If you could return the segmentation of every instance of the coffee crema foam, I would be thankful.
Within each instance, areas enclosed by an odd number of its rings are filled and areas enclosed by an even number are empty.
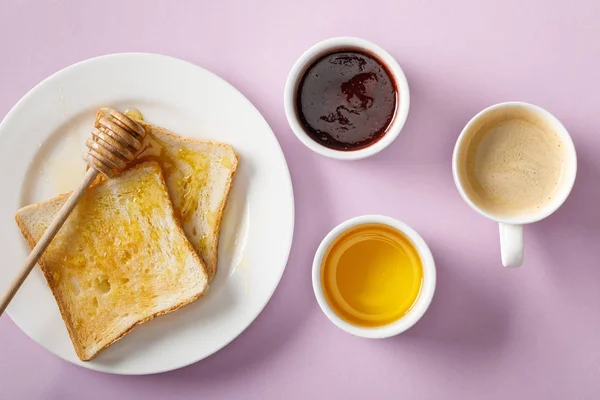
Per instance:
[[[471,130],[470,141],[462,153],[463,177],[469,197],[483,210],[500,217],[514,217],[538,211],[551,201],[561,179],[565,157],[565,148],[559,136],[548,122],[526,110],[516,108],[498,112],[487,117]]]

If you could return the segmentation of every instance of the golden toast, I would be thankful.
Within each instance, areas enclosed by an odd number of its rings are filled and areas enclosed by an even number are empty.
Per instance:
[[[81,360],[90,360],[102,350],[129,332],[137,325],[186,305],[205,294],[209,277],[204,264],[186,237],[171,202],[161,167],[155,162],[149,161],[138,164],[114,179],[102,181],[88,189],[40,260],[39,264],[56,300],[77,354]],[[64,194],[50,200],[21,208],[14,218],[31,248],[35,245],[70,194]]]
[[[232,147],[226,144],[208,141],[203,141],[180,136],[164,128],[137,119],[135,120],[146,129],[146,138],[143,151],[137,156],[138,162],[153,160],[159,163],[164,173],[167,186],[176,214],[189,240],[206,265],[210,281],[214,276],[217,268],[218,246],[221,220],[238,164],[238,157]],[[104,115],[105,109],[99,109],[96,118],[96,122]]]

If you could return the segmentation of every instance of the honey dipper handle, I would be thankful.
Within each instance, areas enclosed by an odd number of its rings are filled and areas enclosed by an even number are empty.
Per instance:
[[[90,167],[83,180],[78,188],[74,190],[53,220],[31,252],[23,265],[5,292],[0,299],[0,317],[4,311],[41,256],[64,223],[86,190],[98,175],[98,171]]]

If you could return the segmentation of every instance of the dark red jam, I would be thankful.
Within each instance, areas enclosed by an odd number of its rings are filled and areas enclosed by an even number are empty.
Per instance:
[[[346,151],[358,150],[369,146],[383,137],[394,117],[397,105],[398,92],[394,81],[387,69],[381,62],[368,54],[356,51],[342,51],[325,55],[313,63],[306,71],[299,85],[297,96],[297,111],[301,122],[309,136],[317,142],[331,149]]]

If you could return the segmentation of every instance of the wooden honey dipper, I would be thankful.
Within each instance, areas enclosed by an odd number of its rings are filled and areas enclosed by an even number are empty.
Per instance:
[[[75,207],[86,190],[97,177],[99,173],[111,178],[124,169],[128,162],[133,161],[142,147],[142,141],[145,135],[145,129],[127,116],[113,109],[106,108],[104,116],[98,120],[91,132],[92,136],[85,142],[89,150],[83,157],[90,167],[86,173],[82,182],[71,194],[33,249],[16,276],[0,299],[0,317],[41,256]]]

